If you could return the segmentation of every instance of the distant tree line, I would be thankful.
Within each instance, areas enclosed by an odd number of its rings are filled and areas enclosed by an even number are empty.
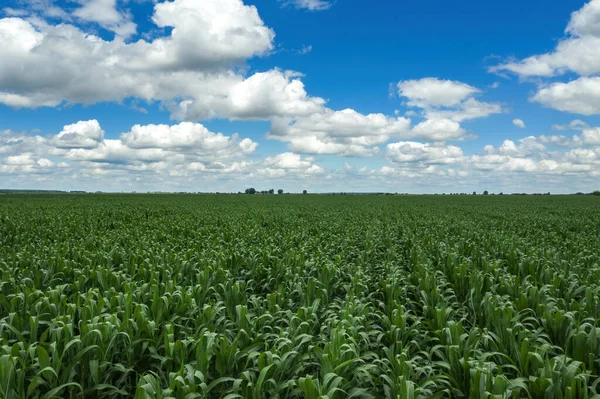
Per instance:
[[[259,194],[271,195],[275,194],[275,190],[273,189],[258,191],[254,188],[249,188],[245,189],[245,194],[252,194],[250,195]],[[278,189],[276,193],[280,195],[284,194],[284,190],[282,189]],[[307,190],[303,190],[303,194],[307,194]]]

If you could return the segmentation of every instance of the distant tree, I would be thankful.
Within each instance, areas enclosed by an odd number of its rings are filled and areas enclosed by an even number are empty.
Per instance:
[[[246,194],[250,194],[252,195],[256,194],[256,190],[253,188],[247,188],[245,191]]]
[[[279,196],[280,195],[284,193],[284,190],[283,189],[279,189],[278,192]]]
[[[476,190],[475,192],[474,190],[473,195],[477,195]]]
[[[499,195],[503,195],[503,192],[500,192]]]
[[[593,192],[592,195],[596,196],[600,196],[600,190],[597,190]]]
[[[486,189],[483,193],[483,195],[489,195],[489,193]]]
[[[306,195],[308,193],[307,190],[303,190],[303,194]]]
[[[269,192],[269,194],[274,194],[274,189],[270,189]]]

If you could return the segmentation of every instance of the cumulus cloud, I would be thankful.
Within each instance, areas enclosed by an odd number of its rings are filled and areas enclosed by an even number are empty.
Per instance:
[[[399,141],[387,144],[384,155],[390,164],[376,169],[364,166],[354,168],[349,162],[336,169],[324,169],[313,156],[304,156],[290,152],[273,155],[261,160],[255,153],[256,143],[249,139],[213,133],[200,124],[184,123],[173,125],[136,125],[116,139],[104,139],[101,127],[93,121],[82,121],[64,127],[60,133],[48,137],[10,131],[0,131],[0,173],[5,184],[18,187],[20,182],[35,182],[38,187],[56,188],[56,183],[79,189],[158,190],[172,191],[201,190],[237,191],[247,186],[250,180],[255,187],[272,188],[272,181],[288,191],[297,190],[301,180],[303,186],[324,191],[371,191],[375,190],[413,192],[468,191],[483,185],[488,189],[496,187],[493,182],[510,181],[510,189],[522,191],[546,191],[559,192],[580,191],[582,186],[592,184],[600,175],[600,129],[588,126],[572,136],[531,136],[518,140],[506,140],[499,146],[485,146],[481,152],[469,156],[458,146],[437,142]]]
[[[119,139],[104,139],[104,132],[97,120],[89,120],[66,125],[60,133],[47,137],[6,133],[0,136],[0,154],[6,154],[5,164],[10,165],[24,164],[18,160],[33,164],[37,162],[41,166],[50,166],[45,160],[49,156],[58,157],[66,161],[109,163],[128,165],[155,163],[174,165],[197,162],[201,162],[209,168],[225,161],[246,156],[254,152],[259,147],[257,143],[247,138],[242,139],[236,134],[231,136],[210,132],[206,127],[197,123],[183,122],[177,125],[135,125],[129,132],[123,133]]]
[[[600,37],[600,1],[596,0],[592,0],[581,9],[572,13],[570,21],[566,29],[566,32],[574,36],[589,36]]]
[[[160,181],[166,185],[177,180],[178,184],[198,178],[207,179],[233,180],[260,176],[265,179],[298,179],[326,174],[325,169],[318,165],[314,157],[305,157],[289,152],[272,156],[262,160],[251,160],[250,156],[256,151],[258,144],[249,138],[242,138],[235,134],[228,136],[210,131],[199,123],[184,122],[174,125],[134,125],[128,132],[122,133],[118,139],[108,139],[104,137],[104,131],[95,119],[66,125],[60,133],[44,137],[30,134],[8,131],[0,131],[0,174],[5,177],[28,176],[28,181],[35,179],[46,179],[49,175],[66,179],[69,175],[79,183],[94,182],[101,178],[111,179],[110,184],[118,182],[137,185]]]
[[[425,78],[418,80],[411,80],[401,81],[397,84],[399,96],[409,98],[408,105],[416,107],[423,108],[430,106],[445,106],[447,107],[459,105],[465,99],[479,92],[476,88],[462,82],[447,80],[442,80],[435,78]]]
[[[427,119],[411,128],[411,120],[404,117],[391,117],[380,113],[372,114],[362,114],[352,109],[346,109],[337,111],[326,108],[320,112],[301,117],[291,118],[273,118],[271,129],[267,137],[273,139],[290,143],[289,148],[296,153],[315,154],[332,154],[346,156],[368,157],[378,154],[380,150],[379,146],[393,139],[419,139],[435,141],[461,140],[469,136],[458,122],[443,117]]]
[[[333,1],[321,0],[285,0],[283,4],[293,6],[299,9],[305,9],[311,11],[321,11],[329,9],[333,5]]]
[[[104,139],[104,132],[97,120],[91,120],[87,121],[80,121],[74,124],[64,126],[63,130],[52,139],[51,142],[56,148],[96,148]]]
[[[461,139],[466,135],[466,131],[457,122],[447,119],[429,119],[420,123],[413,127],[412,132],[414,137],[434,141],[443,141]]]
[[[27,16],[31,17],[35,16],[39,16],[43,18],[51,18],[63,20],[70,20],[70,15],[60,7],[56,5],[54,0],[20,0],[16,5],[24,8],[16,8],[8,7],[1,10],[8,16],[17,16],[22,17]]]
[[[491,72],[507,71],[518,75],[522,78],[533,77],[553,77],[572,72],[582,76],[574,80],[567,82],[558,82],[542,85],[531,99],[545,106],[561,111],[585,115],[591,115],[600,113],[600,79],[594,75],[600,73],[600,52],[596,50],[600,47],[600,0],[591,0],[580,9],[572,13],[571,18],[565,31],[565,37],[560,41],[552,52],[533,56],[520,60],[510,61],[491,68]]]
[[[596,50],[600,44],[600,0],[592,0],[579,10],[574,12],[565,31],[566,37],[561,40],[553,52],[529,57],[520,61],[511,61],[492,68],[491,72],[502,71],[509,71],[524,77],[537,76],[548,77],[562,74],[571,71],[581,75],[589,75],[600,72],[600,55]]]
[[[512,124],[513,122],[513,125],[518,127],[521,128],[526,128],[526,126],[525,122],[521,119],[515,118],[517,119],[513,119]]]
[[[245,5],[239,0],[211,0],[200,3],[193,0],[175,0],[155,4],[152,22],[159,28],[172,28],[169,34],[150,41],[142,40],[127,44],[118,37],[111,41],[84,32],[76,26],[66,23],[54,25],[44,23],[35,25],[29,20],[17,17],[0,19],[0,95],[0,103],[14,107],[56,106],[64,102],[90,104],[105,101],[122,101],[128,98],[137,98],[148,101],[157,100],[168,104],[184,102],[194,110],[193,116],[229,116],[239,111],[236,88],[261,90],[270,83],[263,80],[273,79],[270,89],[284,91],[277,99],[290,94],[295,101],[294,92],[302,90],[301,83],[285,73],[276,71],[246,79],[231,68],[251,57],[267,53],[273,48],[274,32],[264,25],[255,7]],[[86,2],[83,8],[107,5],[110,1]],[[293,108],[299,106],[297,102],[288,107]],[[99,18],[101,13],[93,13]]]
[[[582,130],[589,127],[589,125],[585,122],[581,120],[577,119],[572,121],[569,124],[565,125],[560,125],[558,124],[552,125],[552,129],[555,130]]]
[[[449,145],[432,145],[428,143],[410,142],[398,142],[387,145],[386,156],[388,160],[397,163],[420,162],[446,164],[458,162],[465,155],[460,147]]]
[[[287,152],[271,157],[267,157],[264,162],[264,168],[257,169],[259,173],[270,177],[281,177],[291,173],[298,175],[319,175],[325,173],[324,169],[314,163],[315,159],[311,157],[302,158],[300,155]]]
[[[273,139],[290,143],[290,147],[294,152],[314,154],[332,154],[352,156],[368,156],[379,152],[377,146],[386,142],[392,137],[407,134],[410,130],[410,120],[402,117],[394,118],[381,114],[363,114],[351,109],[336,111],[327,109],[322,112],[292,119],[280,118],[273,119],[271,128],[268,137]]]
[[[399,96],[407,99],[406,104],[411,107],[422,108],[425,118],[434,119],[448,119],[457,122],[472,119],[486,117],[493,114],[502,112],[502,107],[498,104],[478,101],[474,96],[480,93],[479,89],[459,81],[443,80],[429,77],[418,80],[400,81],[397,86]]]
[[[74,11],[73,15],[81,20],[96,23],[107,30],[112,31],[119,36],[126,38],[136,33],[136,24],[132,22],[130,13],[117,10],[117,0],[89,0],[81,1],[82,6]]]
[[[171,126],[162,124],[160,125],[136,125],[132,127],[131,131],[121,135],[121,142],[129,148],[134,149],[145,149],[156,148],[166,150],[177,151],[181,153],[192,152],[198,153],[198,151],[213,154],[223,151],[230,153],[233,148],[244,153],[251,153],[255,151],[258,144],[247,138],[240,140],[237,133],[230,137],[225,136],[221,133],[213,133],[201,124],[188,122],[183,122],[179,124]]]
[[[532,100],[538,102],[547,107],[566,112],[587,115],[600,114],[600,77],[581,77],[568,83],[557,82],[541,88],[532,98]]]
[[[255,74],[244,80],[239,80],[235,82],[225,83],[223,95],[202,101],[192,100],[185,100],[171,108],[176,119],[185,120],[193,120],[202,119],[208,109],[212,110],[216,115],[225,116],[236,119],[266,119],[270,117],[285,116],[309,115],[314,113],[323,111],[325,102],[322,98],[308,96],[299,74],[289,71],[281,71],[276,69],[269,71]]]

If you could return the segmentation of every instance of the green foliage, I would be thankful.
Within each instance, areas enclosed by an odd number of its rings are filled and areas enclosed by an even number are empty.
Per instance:
[[[597,227],[600,223],[600,208],[592,196],[476,196],[244,196],[129,196],[125,195],[79,196],[13,195],[0,198],[0,399],[94,398],[175,399],[210,398],[555,398],[600,398],[600,244]]]

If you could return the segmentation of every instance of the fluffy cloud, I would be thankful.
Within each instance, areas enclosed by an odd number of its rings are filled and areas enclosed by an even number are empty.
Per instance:
[[[168,36],[159,37],[151,41],[139,40],[133,43],[126,43],[118,37],[111,41],[84,32],[70,24],[49,25],[20,18],[0,18],[0,92],[0,103],[15,107],[57,106],[63,102],[90,104],[103,101],[122,101],[128,98],[137,98],[148,101],[158,100],[179,110],[174,104],[183,102],[193,109],[193,116],[233,116],[237,113],[253,116],[247,106],[256,106],[263,116],[270,112],[255,104],[245,104],[239,94],[245,90],[258,90],[260,96],[270,89],[275,92],[269,99],[279,107],[273,113],[303,106],[298,95],[303,89],[301,82],[280,71],[273,71],[246,79],[231,68],[251,57],[269,52],[273,47],[274,33],[261,20],[255,7],[245,5],[239,0],[211,0],[200,3],[193,0],[176,0],[155,4],[152,20],[158,28],[172,28]],[[83,8],[111,5],[104,1],[87,2]],[[320,99],[306,99],[311,104],[319,103]],[[292,104],[282,104],[290,95]],[[249,101],[258,98],[251,93]]]
[[[34,17],[39,16],[43,18],[51,18],[65,20],[70,20],[70,15],[60,7],[55,5],[55,0],[20,0],[16,4],[25,8],[18,8],[20,9],[7,7],[2,9],[7,16],[17,16],[21,17],[26,16]]]
[[[314,158],[310,157],[302,158],[300,155],[292,153],[283,153],[275,156],[266,158],[264,162],[264,168],[260,168],[257,172],[270,177],[281,177],[291,173],[298,175],[319,175],[325,173],[324,169],[314,163]]]
[[[56,148],[96,148],[104,139],[104,132],[97,120],[91,120],[87,121],[80,121],[74,124],[64,126],[63,130],[52,139],[51,142]]]
[[[581,9],[572,13],[571,19],[566,30],[566,32],[574,36],[587,36],[600,37],[600,1],[596,0],[592,0]]]
[[[579,10],[574,12],[565,31],[566,36],[560,41],[553,52],[532,56],[519,61],[513,61],[491,68],[490,72],[508,71],[516,74],[523,78],[532,77],[551,77],[573,72],[582,76],[567,83],[561,82],[542,85],[531,99],[548,107],[562,111],[585,115],[591,115],[600,113],[600,78],[593,76],[600,73],[600,52],[596,50],[600,47],[600,0],[592,0]]]
[[[521,119],[520,119],[516,118],[518,119],[513,119],[513,122],[512,120],[513,125],[518,127],[521,128],[526,128],[526,126],[525,122]]]
[[[0,155],[7,154],[3,164],[12,165],[24,164],[24,159],[29,164],[37,163],[41,166],[49,166],[47,161],[39,161],[49,156],[58,157],[66,161],[109,163],[134,166],[146,163],[161,163],[170,166],[198,162],[204,163],[207,169],[213,167],[222,168],[221,162],[243,157],[254,152],[259,145],[248,138],[241,139],[236,133],[229,137],[219,133],[212,133],[201,124],[185,122],[175,125],[134,125],[130,132],[123,133],[119,139],[104,139],[104,132],[97,120],[89,120],[65,126],[61,132],[48,138],[39,136],[19,135],[11,132],[0,135]]]
[[[289,152],[270,156],[262,160],[253,152],[257,145],[252,140],[210,132],[201,124],[183,123],[175,125],[136,125],[116,139],[104,139],[101,127],[94,121],[83,121],[64,127],[59,134],[45,137],[10,131],[0,131],[0,174],[5,185],[21,188],[22,182],[35,183],[37,187],[55,188],[57,184],[67,188],[94,190],[100,187],[104,190],[163,190],[168,191],[197,190],[237,191],[250,185],[261,189],[278,188],[296,192],[306,187],[314,191],[360,191],[447,192],[479,190],[483,187],[490,190],[573,192],[594,184],[600,176],[600,129],[573,123],[581,131],[572,136],[530,136],[517,141],[507,140],[497,147],[487,146],[479,153],[467,156],[460,147],[443,143],[427,143],[412,141],[401,141],[388,144],[384,155],[390,164],[377,169],[347,164],[327,170],[320,166],[315,158]],[[566,149],[556,150],[561,143]]]
[[[387,159],[396,163],[404,163],[417,162],[446,164],[459,162],[464,155],[462,149],[459,147],[448,145],[439,145],[437,146],[426,143],[412,142],[397,142],[388,144],[386,154]]]
[[[377,146],[386,142],[392,137],[406,135],[410,133],[410,120],[402,117],[394,118],[381,114],[363,114],[351,109],[336,111],[327,109],[322,112],[293,119],[277,118],[272,121],[272,126],[268,136],[270,138],[291,143],[290,147],[294,152],[316,154],[333,154],[353,156],[368,156],[378,152]]]
[[[237,81],[223,82],[222,93],[202,100],[185,100],[170,108],[177,120],[196,120],[206,117],[206,111],[211,110],[213,114],[208,116],[224,116],[236,119],[266,119],[270,117],[301,116],[323,111],[325,102],[322,98],[309,96],[296,72],[274,70],[255,74],[244,80],[238,79]]]
[[[544,141],[537,137],[533,136],[529,136],[518,141],[518,146],[513,140],[505,140],[498,148],[488,145],[484,147],[484,155],[506,155],[524,157],[531,155],[538,152],[545,151],[546,147]]]
[[[437,107],[442,106],[450,107],[459,105],[464,100],[480,91],[476,88],[462,82],[447,80],[442,80],[435,78],[424,78],[419,80],[411,80],[401,81],[397,84],[399,96],[409,98],[408,105],[410,106],[422,108],[429,106]]]
[[[411,120],[403,117],[390,117],[383,114],[362,114],[352,109],[346,109],[339,111],[324,109],[323,111],[302,117],[293,118],[273,118],[268,138],[288,142],[291,150],[297,153],[312,154],[333,154],[337,155],[366,157],[378,154],[380,150],[379,146],[386,143],[392,139],[420,139],[434,141],[460,140],[468,137],[466,130],[462,128],[458,122],[444,118],[427,119],[411,128]]]
[[[188,122],[183,122],[179,124],[171,126],[167,125],[137,125],[133,126],[130,132],[121,135],[121,142],[130,149],[148,149],[155,148],[183,153],[205,153],[215,155],[219,154],[224,151],[228,154],[239,152],[248,154],[254,152],[258,146],[258,144],[247,138],[240,140],[237,133],[230,137],[225,136],[220,133],[213,133],[201,124]]]
[[[587,128],[590,126],[585,122],[581,120],[577,119],[566,125],[562,125],[556,124],[552,126],[553,131],[554,130],[582,130]]]
[[[104,140],[93,148],[81,147],[72,149],[65,154],[65,158],[71,160],[116,163],[134,161],[152,162],[169,161],[177,163],[191,162],[216,163],[220,161],[240,157],[254,152],[259,145],[248,138],[240,139],[237,134],[227,137],[220,133],[213,133],[201,124],[188,122],[183,122],[177,125],[134,125],[130,132],[123,133],[119,140]]]
[[[82,7],[77,9],[73,13],[74,16],[84,21],[97,23],[104,28],[115,33],[120,36],[124,37],[128,37],[136,33],[136,24],[131,21],[131,15],[126,12],[121,12],[117,10],[117,0],[87,0],[81,1]]]
[[[181,188],[169,184],[183,184],[198,179],[227,181],[253,178],[259,176],[263,179],[289,179],[294,180],[326,174],[325,169],[318,165],[313,157],[305,157],[292,153],[277,154],[262,160],[250,160],[249,156],[255,152],[259,144],[247,138],[241,138],[236,134],[229,136],[211,132],[201,124],[186,122],[174,125],[136,125],[116,139],[106,139],[99,123],[95,120],[78,122],[64,127],[60,133],[46,137],[8,131],[0,131],[0,174],[5,178],[27,177],[28,181],[49,179],[52,175],[56,179],[73,180],[81,184],[98,183],[98,179],[111,179],[102,184],[102,188],[126,183],[135,186],[160,183],[161,187],[170,187],[174,190]],[[244,181],[237,181],[237,185],[244,185]]]
[[[585,115],[600,114],[600,77],[582,77],[567,83],[558,82],[542,88],[533,96],[533,100],[540,103],[545,106],[562,111]]]
[[[412,132],[414,137],[432,141],[443,141],[461,139],[466,135],[466,131],[460,126],[460,124],[454,121],[446,119],[429,119],[420,123],[413,127]]]
[[[402,81],[397,84],[398,92],[400,96],[408,99],[407,105],[411,107],[415,107],[423,109],[425,117],[431,119],[449,119],[456,122],[461,122],[465,120],[486,117],[492,114],[503,112],[500,104],[481,102],[473,97],[480,92],[480,90],[467,84],[458,81],[442,80],[435,78],[423,78],[419,80],[412,80]]]
[[[332,5],[332,1],[320,0],[287,0],[283,2],[286,5],[290,5],[300,9],[305,9],[311,11],[320,11],[329,9]]]
[[[549,77],[571,71],[581,75],[588,75],[600,72],[600,54],[596,50],[600,45],[600,0],[592,0],[581,9],[572,13],[570,21],[565,31],[566,37],[559,42],[555,50],[550,53],[529,57],[521,61],[508,62],[492,68],[491,71],[510,71],[523,77],[536,76]]]

